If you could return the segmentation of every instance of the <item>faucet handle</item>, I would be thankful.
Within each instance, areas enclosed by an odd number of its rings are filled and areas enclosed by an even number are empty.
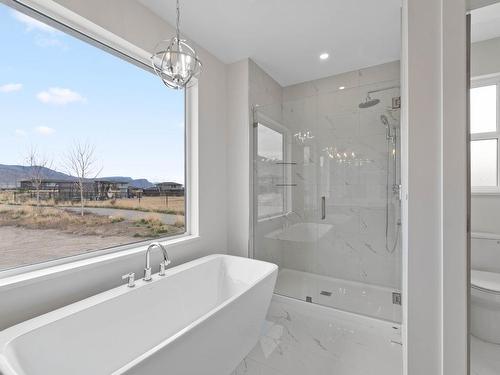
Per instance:
[[[131,272],[131,273],[126,274],[122,276],[122,280],[127,280],[127,284],[129,288],[135,287],[135,273]]]
[[[144,269],[144,275],[143,280],[146,281],[151,281],[152,279],[152,272],[151,267],[147,267],[145,268]]]
[[[172,262],[168,259],[169,260],[163,260],[160,264],[159,272],[159,276],[165,276],[166,267]]]

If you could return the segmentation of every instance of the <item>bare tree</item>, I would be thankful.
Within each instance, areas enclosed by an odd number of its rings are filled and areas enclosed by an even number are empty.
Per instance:
[[[84,216],[84,195],[86,183],[87,180],[98,176],[102,169],[98,167],[95,155],[95,146],[91,145],[88,143],[75,142],[73,146],[66,155],[66,167],[70,176],[75,177],[77,186],[80,193],[81,215]]]
[[[40,154],[36,148],[32,146],[29,150],[26,160],[27,172],[28,178],[31,183],[31,187],[36,190],[36,197],[37,207],[41,206],[40,205],[40,191],[42,186],[43,180],[46,176],[47,169],[52,168],[52,163],[44,156]]]

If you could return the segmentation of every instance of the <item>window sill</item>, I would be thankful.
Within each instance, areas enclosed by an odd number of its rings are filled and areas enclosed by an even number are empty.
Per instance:
[[[476,191],[472,190],[471,193],[472,196],[495,196],[499,195],[500,197],[500,190],[484,191]]]
[[[114,261],[127,258],[144,252],[152,241],[146,241],[142,243],[119,246],[111,249],[107,252],[103,250],[104,254],[94,255],[84,254],[70,258],[65,258],[35,265],[24,266],[0,272],[0,288],[7,288],[10,286],[15,286],[28,285],[32,283],[80,270],[92,265]],[[156,240],[169,247],[176,247],[182,245],[187,245],[196,242],[201,238],[197,235],[184,235],[169,239],[166,238]]]

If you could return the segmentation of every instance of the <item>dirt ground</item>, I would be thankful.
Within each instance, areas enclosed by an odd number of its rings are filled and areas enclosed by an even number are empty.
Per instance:
[[[70,211],[66,208],[21,206],[4,205],[0,204],[0,270],[18,266],[37,263],[125,244],[182,233],[184,229],[184,220],[169,224],[156,217],[143,217],[135,216],[127,217],[111,215],[100,215],[87,211],[83,217],[77,212]]]
[[[137,242],[144,239],[136,238],[125,236],[112,236],[104,237],[92,235],[78,235],[60,232],[53,229],[42,230],[21,228],[9,226],[0,226],[0,270],[6,269],[18,266],[38,263],[68,256],[80,254],[99,249],[103,249],[128,243]]]

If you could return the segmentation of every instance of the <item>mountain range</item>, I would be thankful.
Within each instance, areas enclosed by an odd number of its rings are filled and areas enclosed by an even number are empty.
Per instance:
[[[32,175],[31,170],[33,167],[18,165],[6,165],[0,164],[0,188],[14,188],[19,186],[21,180],[27,179]],[[130,177],[122,176],[112,176],[110,177],[100,177],[97,179],[112,181],[121,181],[128,182],[130,186],[143,189],[156,185],[146,179],[134,179]],[[43,167],[41,173],[42,177],[48,179],[66,180],[70,181],[75,179],[75,178],[67,174],[48,168]]]

